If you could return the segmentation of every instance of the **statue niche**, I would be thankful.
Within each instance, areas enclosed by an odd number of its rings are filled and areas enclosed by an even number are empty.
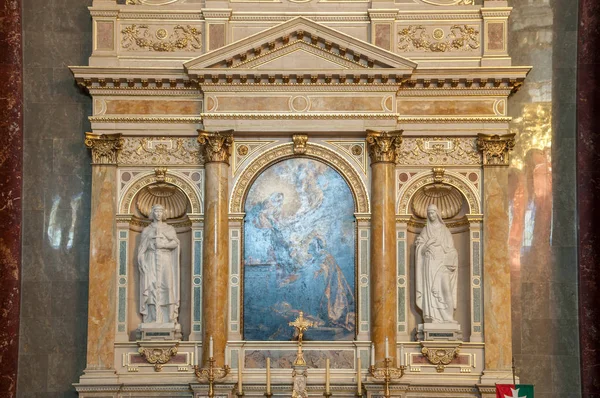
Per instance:
[[[465,284],[468,279],[469,264],[468,259],[468,224],[465,217],[467,206],[462,194],[454,187],[439,182],[425,187],[415,193],[411,206],[413,214],[410,224],[409,232],[412,236],[413,293],[414,300],[415,325],[418,340],[462,340],[461,323],[464,327],[469,325],[469,290]]]
[[[135,274],[135,304],[130,311],[135,313],[139,325],[136,331],[136,339],[145,340],[180,340],[182,336],[181,318],[182,310],[182,290],[181,275],[188,267],[182,267],[188,256],[181,255],[189,250],[189,226],[187,221],[188,199],[177,187],[164,183],[156,183],[143,188],[135,199],[137,213],[132,221],[133,229],[142,232],[136,236],[137,243],[133,258]]]

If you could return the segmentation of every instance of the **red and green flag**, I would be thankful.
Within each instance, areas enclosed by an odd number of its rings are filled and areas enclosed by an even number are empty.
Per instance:
[[[496,398],[534,398],[534,385],[524,385],[520,384],[516,385],[512,384],[496,384]]]

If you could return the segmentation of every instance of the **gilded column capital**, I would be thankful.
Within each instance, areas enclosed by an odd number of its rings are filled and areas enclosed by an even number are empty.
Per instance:
[[[201,146],[205,162],[223,162],[229,164],[230,152],[230,148],[233,143],[233,136],[232,134],[233,130],[229,130],[217,132],[210,132],[199,130],[198,142]]]
[[[378,132],[380,131],[367,130],[367,134],[366,141],[368,145],[368,149],[371,160],[371,164],[379,162],[385,162],[396,163],[400,149],[401,149],[402,139],[401,135],[404,130],[386,131]]]
[[[492,134],[493,135],[478,133],[477,146],[482,153],[483,157],[483,166],[509,166],[509,151],[513,150],[515,143],[515,133],[502,135]]]
[[[124,142],[121,134],[102,134],[100,135],[87,132],[85,138],[84,144],[85,142],[86,147],[90,148],[92,152],[92,164],[116,164],[118,151],[123,148]]]

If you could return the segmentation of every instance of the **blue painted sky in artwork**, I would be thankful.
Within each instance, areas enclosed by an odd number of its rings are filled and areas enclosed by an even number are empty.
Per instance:
[[[347,183],[334,169],[318,161],[302,158],[294,158],[277,163],[263,172],[252,185],[245,202],[244,266],[244,339],[249,340],[290,340],[293,336],[293,329],[287,323],[295,319],[300,311],[318,325],[305,334],[305,340],[353,340],[355,333],[355,256],[354,201]]]

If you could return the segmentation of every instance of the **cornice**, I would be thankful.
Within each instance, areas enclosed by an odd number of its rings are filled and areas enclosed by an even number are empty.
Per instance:
[[[398,117],[398,123],[507,123],[512,121],[512,117],[497,117],[493,116],[491,117]]]
[[[376,113],[371,113],[205,113],[201,114],[203,119],[234,119],[257,120],[324,120],[347,119],[371,120],[376,119],[394,119],[398,117],[398,113]]]
[[[89,121],[93,123],[115,123],[119,122],[124,123],[170,123],[168,124],[177,123],[190,123],[197,124],[202,122],[202,117],[191,116],[185,117],[186,116],[179,117],[155,116],[151,117],[141,116],[89,116]]]

